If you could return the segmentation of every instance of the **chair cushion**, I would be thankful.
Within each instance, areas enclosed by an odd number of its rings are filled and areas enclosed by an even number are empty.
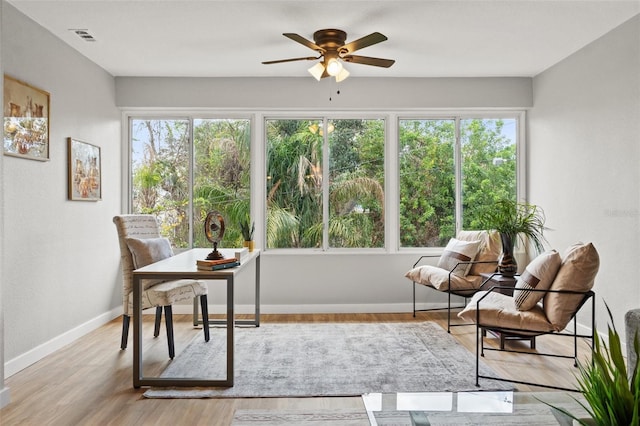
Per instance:
[[[480,275],[483,273],[491,273],[495,272],[497,265],[497,260],[501,253],[502,248],[498,231],[488,231],[484,230],[480,231],[475,231],[460,231],[456,238],[465,241],[481,241],[480,247],[474,261],[479,262],[496,262],[494,263],[476,263],[472,265],[468,275]]]
[[[550,287],[557,273],[561,263],[561,258],[559,254],[555,249],[541,254],[528,264],[523,273],[517,280],[513,296],[516,309],[523,311],[533,308],[546,294],[540,291],[526,291],[531,289],[546,290]]]
[[[592,289],[599,266],[599,255],[592,243],[576,243],[568,248],[565,252],[562,263],[554,280],[551,285],[550,290],[568,290],[586,292]],[[547,293],[543,300],[544,313],[555,328],[564,329],[573,316],[584,296],[576,294]]]
[[[141,268],[150,264],[167,258],[173,256],[173,252],[169,240],[165,238],[150,238],[142,239],[129,237],[125,239],[132,256],[135,269]]]
[[[509,328],[523,330],[544,332],[557,331],[547,319],[541,306],[536,304],[532,309],[525,311],[521,311],[517,310],[514,303],[514,299],[510,296],[495,292],[480,291],[475,294],[467,305],[457,316],[470,322],[476,323],[476,317],[478,305],[478,300],[486,294],[489,293],[480,303],[480,325],[490,328]]]
[[[447,270],[460,277],[465,277],[470,270],[471,264],[458,265],[459,262],[471,262],[476,256],[480,247],[481,241],[477,240],[473,241],[464,241],[453,238],[451,238],[447,245],[437,264],[437,267]]]
[[[180,280],[168,281],[162,282],[146,289],[143,293],[141,299],[142,305],[142,309],[146,309],[151,307],[171,305],[183,301],[190,301],[194,298],[208,293],[208,288],[205,283],[196,280],[188,279],[182,279]],[[129,293],[129,312],[133,312],[133,293]]]
[[[419,284],[429,286],[441,291],[445,291],[449,290],[449,271],[435,266],[427,265],[422,265],[409,270],[405,275],[408,279]],[[469,275],[462,277],[451,274],[451,290],[476,290],[482,283],[482,277]]]

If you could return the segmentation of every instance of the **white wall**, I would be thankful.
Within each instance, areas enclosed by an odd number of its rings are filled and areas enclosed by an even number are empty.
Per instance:
[[[4,313],[4,349],[5,375],[10,375],[54,349],[71,341],[80,334],[114,316],[121,305],[121,283],[119,273],[119,249],[112,217],[120,212],[121,153],[120,128],[120,114],[115,105],[115,82],[111,76],[5,2],[3,2],[2,31],[2,63],[5,73],[50,92],[50,161],[43,162],[5,156],[3,160],[2,179],[4,190],[2,297]],[[67,137],[73,137],[101,147],[102,165],[102,202],[67,201]]]
[[[9,388],[5,386],[4,379],[4,315],[2,287],[3,279],[4,237],[3,232],[4,226],[4,204],[3,200],[4,190],[4,178],[0,183],[0,409],[9,403],[10,397],[10,393]],[[3,2],[0,2],[0,75],[3,75],[2,46],[2,18]],[[3,176],[3,170],[4,156],[0,156],[0,176]],[[0,90],[0,98],[3,98],[3,86]]]
[[[611,307],[618,330],[624,332],[624,314],[628,309],[640,307],[640,231],[640,15],[632,19],[534,78],[534,104],[529,116],[529,199],[545,209],[551,231],[546,234],[553,247],[562,250],[577,240],[592,241],[599,252],[601,263],[594,290],[598,301],[596,308],[598,329],[605,332],[608,319],[603,301]]]
[[[345,109],[370,110],[418,109],[433,108],[526,108],[532,105],[532,87],[530,78],[350,78],[338,84],[328,78],[318,82],[309,76],[294,78],[168,78],[116,77],[116,103],[122,108],[237,108],[262,111],[278,108],[293,110],[301,108],[331,110]]]

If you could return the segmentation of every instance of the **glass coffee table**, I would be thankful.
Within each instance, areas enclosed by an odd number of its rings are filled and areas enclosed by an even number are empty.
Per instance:
[[[544,403],[563,408],[580,418],[588,418],[588,414],[578,401],[586,405],[585,400],[580,393],[562,392],[518,392],[504,391],[498,392],[481,391],[471,392],[377,393],[366,394],[362,396],[371,426],[484,425],[539,425],[568,426],[572,425],[572,420],[558,411]]]

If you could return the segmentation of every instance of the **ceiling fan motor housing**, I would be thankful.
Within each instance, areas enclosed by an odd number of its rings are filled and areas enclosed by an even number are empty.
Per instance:
[[[328,51],[335,51],[337,52],[340,47],[344,46],[347,36],[346,32],[336,29],[322,29],[324,30],[319,30],[314,33],[313,37],[316,45]]]

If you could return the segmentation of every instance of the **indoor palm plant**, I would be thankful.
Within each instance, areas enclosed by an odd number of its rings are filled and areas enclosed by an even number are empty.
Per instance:
[[[493,229],[499,232],[502,244],[502,252],[497,269],[504,275],[515,274],[517,270],[517,263],[513,255],[514,244],[518,238],[533,245],[537,252],[541,252],[544,248],[543,244],[545,240],[543,234],[545,219],[543,210],[538,206],[509,199],[502,199],[485,209],[481,217],[482,226],[486,229]]]
[[[546,404],[575,420],[582,425],[594,424],[599,425],[640,425],[640,362],[636,363],[633,371],[628,373],[622,351],[620,337],[615,327],[609,307],[605,303],[611,323],[608,327],[609,347],[601,341],[597,333],[594,334],[592,361],[578,363],[579,372],[577,376],[579,389],[587,402],[588,406],[576,400],[589,414],[591,419],[587,420],[578,418],[562,408]],[[637,332],[634,341],[634,349],[636,354],[640,354],[640,337]]]

